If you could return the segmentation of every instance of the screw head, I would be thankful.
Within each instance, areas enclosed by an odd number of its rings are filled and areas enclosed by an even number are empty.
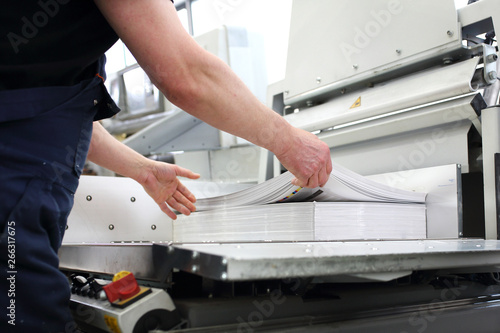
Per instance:
[[[108,226],[109,230],[114,230],[114,226],[115,225],[111,224]]]
[[[495,71],[490,71],[488,74],[488,78],[491,80],[493,80],[497,79],[497,72]]]
[[[448,36],[451,37],[454,35],[454,32],[450,30],[448,30],[447,33]]]
[[[91,201],[92,200],[92,196],[91,195],[87,195],[86,198],[87,201]]]
[[[135,202],[136,200],[136,198],[135,197],[131,197],[130,200],[131,202]]]
[[[151,229],[154,230],[156,230],[157,226],[156,228],[156,225],[152,224],[154,225],[151,225]]]

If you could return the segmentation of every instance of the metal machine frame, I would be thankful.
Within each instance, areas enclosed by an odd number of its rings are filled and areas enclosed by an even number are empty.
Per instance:
[[[403,181],[416,181],[410,177],[415,169],[451,166],[458,181],[453,185],[464,188],[455,198],[463,203],[452,210],[454,223],[444,225],[434,218],[429,227],[437,237],[419,240],[359,240],[336,242],[299,242],[175,243],[172,237],[172,221],[160,214],[155,205],[130,179],[93,180],[84,179],[75,199],[76,210],[70,218],[66,238],[59,254],[61,269],[69,273],[106,279],[124,269],[133,272],[142,285],[167,290],[184,321],[169,332],[282,332],[360,332],[443,332],[495,332],[500,326],[498,314],[500,307],[500,190],[500,119],[497,47],[486,42],[482,34],[500,26],[500,6],[497,0],[482,0],[456,11],[453,1],[412,0],[359,2],[318,0],[313,7],[310,1],[294,0],[286,78],[269,88],[268,103],[292,124],[314,133],[331,147],[332,158],[359,173],[376,178],[389,173]],[[262,151],[259,162],[261,179],[282,171],[279,163]],[[105,300],[89,302],[76,295],[72,301],[90,309],[99,309]],[[165,332],[165,328],[150,327],[149,332]],[[409,37],[405,34],[407,24],[414,26]],[[180,115],[173,120],[185,121]]]

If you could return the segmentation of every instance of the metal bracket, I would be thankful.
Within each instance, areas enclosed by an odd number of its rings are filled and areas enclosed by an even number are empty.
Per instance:
[[[490,45],[482,44],[483,50],[483,60],[484,66],[483,75],[485,80],[487,84],[491,84],[495,83],[498,79],[497,68],[497,62],[498,56],[495,47]]]

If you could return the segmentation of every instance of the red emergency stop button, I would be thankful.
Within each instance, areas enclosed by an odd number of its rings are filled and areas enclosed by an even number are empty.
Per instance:
[[[131,272],[122,271],[116,274],[111,283],[103,287],[104,290],[109,301],[112,303],[118,300],[120,301],[124,301],[137,295],[141,290],[134,276]]]

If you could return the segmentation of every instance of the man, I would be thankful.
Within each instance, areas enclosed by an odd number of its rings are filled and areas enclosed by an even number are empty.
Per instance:
[[[328,146],[309,133],[292,127],[280,116],[260,103],[224,63],[198,46],[181,25],[173,3],[165,0],[72,0],[4,1],[0,17],[0,231],[0,332],[72,332],[75,327],[68,309],[69,291],[66,279],[58,270],[57,254],[85,158],[138,181],[166,214],[175,219],[172,209],[188,214],[195,210],[195,197],[176,177],[198,178],[195,173],[177,166],[148,160],[112,138],[96,120],[111,116],[118,111],[103,85],[104,53],[120,36],[152,80],[170,101],[187,112],[220,129],[246,139],[273,152],[285,167],[296,176],[294,184],[307,187],[324,186],[332,169]]]

